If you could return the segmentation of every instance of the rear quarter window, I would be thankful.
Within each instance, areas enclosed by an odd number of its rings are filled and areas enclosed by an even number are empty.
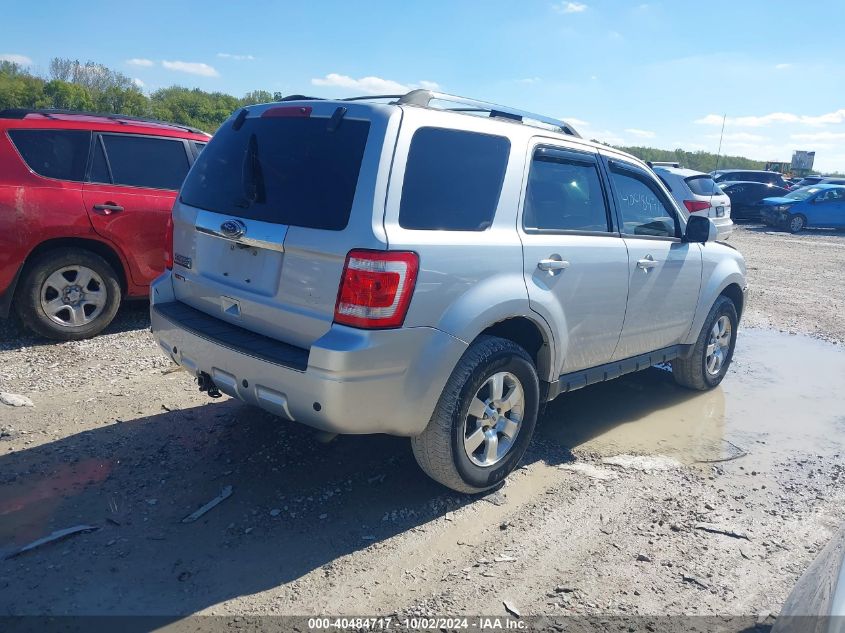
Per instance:
[[[416,131],[411,141],[400,202],[399,225],[405,229],[434,230],[483,231],[491,226],[501,191],[510,148],[510,141],[504,137],[465,131],[425,127]]]
[[[89,131],[67,130],[41,130],[17,129],[8,132],[10,138],[27,165],[32,171],[41,176],[61,180],[81,182],[84,178],[91,135]]]

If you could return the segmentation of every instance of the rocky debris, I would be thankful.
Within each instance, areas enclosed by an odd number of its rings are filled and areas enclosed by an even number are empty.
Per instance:
[[[204,515],[223,501],[231,496],[233,490],[231,485],[227,485],[222,489],[220,494],[202,506],[194,512],[182,519],[182,523],[192,523]]]
[[[7,392],[0,391],[0,403],[13,407],[34,407],[32,400],[25,396]]]
[[[723,527],[710,523],[696,523],[695,529],[704,531],[709,533],[725,535],[733,538],[751,540],[747,532],[732,528]]]
[[[503,605],[507,612],[520,619],[521,614],[518,608],[514,605],[512,601],[505,599],[503,601]]]
[[[619,476],[617,473],[610,469],[602,468],[593,464],[585,462],[576,462],[559,465],[558,469],[565,470],[581,474],[589,478],[604,481],[615,479]]]
[[[602,459],[602,463],[618,467],[627,470],[632,470],[648,472],[651,471],[665,471],[674,470],[682,468],[682,464],[678,461],[669,457],[661,455],[632,455],[622,454]]]
[[[48,544],[62,540],[75,535],[97,531],[101,527],[90,525],[78,525],[68,528],[58,530],[45,537],[36,540],[22,547],[16,551],[6,556],[7,559],[10,559]]]

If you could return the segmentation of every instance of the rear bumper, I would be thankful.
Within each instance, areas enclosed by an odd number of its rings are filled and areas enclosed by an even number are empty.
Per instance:
[[[154,281],[151,290],[151,325],[153,333],[163,351],[173,360],[194,375],[204,372],[209,375],[220,391],[288,419],[330,432],[349,434],[384,433],[407,436],[419,434],[427,424],[448,377],[466,347],[465,343],[437,329],[423,327],[370,331],[335,325],[301,355],[271,349],[273,341],[242,329],[236,337],[221,320],[222,333],[215,334],[212,328],[198,327],[177,315],[169,272]]]
[[[711,220],[717,228],[717,239],[722,240],[727,239],[732,233],[734,227],[734,223],[730,217],[723,217],[721,218],[711,218]]]

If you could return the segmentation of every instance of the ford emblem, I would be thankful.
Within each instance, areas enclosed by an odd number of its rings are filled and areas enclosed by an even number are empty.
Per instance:
[[[243,236],[246,232],[247,227],[243,222],[237,219],[229,219],[222,223],[220,227],[220,230],[223,236],[232,239],[237,239]]]

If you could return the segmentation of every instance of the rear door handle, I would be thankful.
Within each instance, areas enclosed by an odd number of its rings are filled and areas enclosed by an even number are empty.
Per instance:
[[[106,203],[104,204],[96,204],[92,206],[94,210],[102,215],[109,215],[113,213],[124,211],[124,207],[116,204],[110,203]]]
[[[537,266],[540,270],[549,271],[554,271],[566,269],[570,266],[569,262],[565,260],[555,259],[543,259],[538,262]]]
[[[642,269],[646,271],[657,266],[658,264],[651,255],[646,255],[645,258],[638,260],[637,263],[638,268]]]

